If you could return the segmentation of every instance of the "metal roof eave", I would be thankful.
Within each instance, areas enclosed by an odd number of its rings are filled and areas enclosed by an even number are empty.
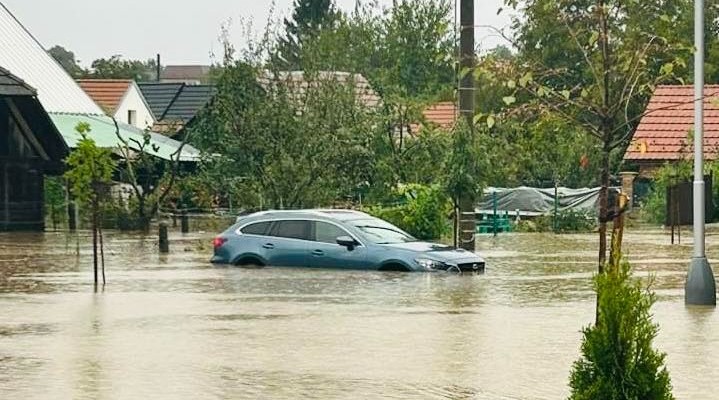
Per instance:
[[[122,140],[117,137],[115,125],[112,118],[107,116],[80,114],[50,113],[50,118],[70,148],[74,148],[82,137],[75,129],[79,122],[89,123],[91,129],[89,135],[95,142],[98,147],[107,148],[117,148],[124,145]],[[159,158],[170,161],[175,159],[181,146],[180,162],[199,162],[201,156],[200,151],[187,143],[182,147],[182,143],[162,135],[150,132],[150,146],[145,151]],[[118,122],[119,133],[133,150],[139,151],[139,147],[133,141],[143,143],[145,132],[135,127]]]

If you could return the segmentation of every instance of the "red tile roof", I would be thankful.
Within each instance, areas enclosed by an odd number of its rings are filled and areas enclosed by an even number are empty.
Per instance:
[[[693,126],[694,110],[694,91],[693,86],[685,85],[666,85],[657,87],[647,107],[646,113],[643,117],[624,156],[624,160],[639,161],[654,161],[675,160],[692,157],[693,147],[688,141],[688,135]],[[719,85],[706,85],[704,89],[704,152],[705,158],[711,160],[716,159],[719,148]]]
[[[452,128],[455,122],[458,111],[456,105],[452,102],[439,102],[427,108],[422,112],[427,122],[434,124],[442,128],[448,129]]]
[[[128,89],[132,81],[128,80],[98,79],[79,79],[77,82],[86,93],[102,108],[107,112],[114,113]]]

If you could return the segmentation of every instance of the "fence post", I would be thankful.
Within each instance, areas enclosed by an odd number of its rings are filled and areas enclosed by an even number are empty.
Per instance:
[[[163,221],[159,225],[159,249],[160,253],[169,253],[169,244],[168,231],[168,227],[167,223]]]
[[[181,232],[184,233],[188,233],[189,231],[189,218],[186,212],[187,211],[183,211],[181,215]]]
[[[559,203],[558,194],[558,184],[555,180],[554,191],[554,210],[553,225],[553,229],[554,233],[557,233],[557,223],[558,207]]]
[[[496,238],[498,231],[498,219],[497,206],[498,208],[497,199],[497,194],[495,190],[493,193],[493,234]]]

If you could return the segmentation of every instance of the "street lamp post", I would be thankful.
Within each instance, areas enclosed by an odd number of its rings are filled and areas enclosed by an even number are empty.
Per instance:
[[[685,303],[689,305],[716,305],[716,292],[714,275],[705,254],[705,186],[703,172],[703,115],[704,93],[704,0],[694,0],[695,12],[695,24],[694,93],[694,171],[693,194],[693,210],[694,250],[692,259],[690,263],[685,289]]]

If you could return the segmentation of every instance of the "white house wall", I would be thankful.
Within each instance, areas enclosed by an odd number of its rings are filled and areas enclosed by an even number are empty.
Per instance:
[[[116,110],[115,117],[117,120],[129,124],[128,117],[128,110],[136,110],[136,121],[134,126],[140,129],[144,129],[151,128],[155,122],[151,112],[143,98],[139,89],[136,84],[131,84],[128,89]]]

